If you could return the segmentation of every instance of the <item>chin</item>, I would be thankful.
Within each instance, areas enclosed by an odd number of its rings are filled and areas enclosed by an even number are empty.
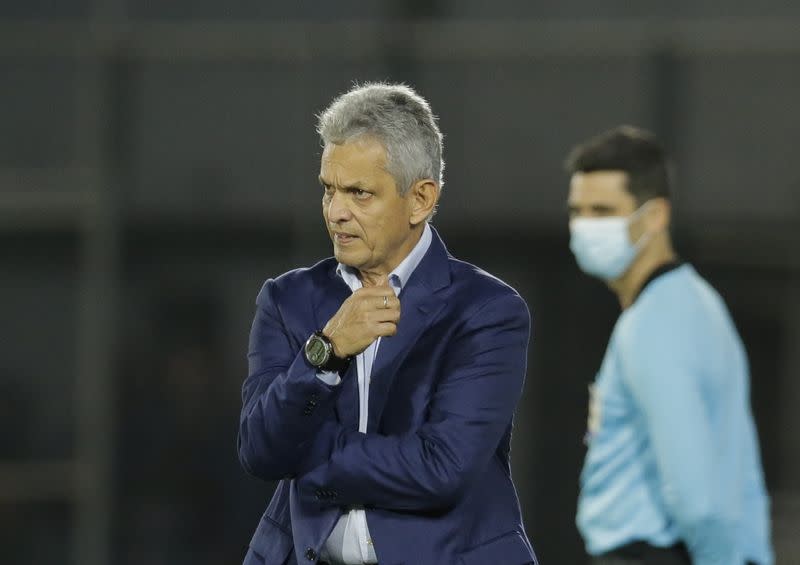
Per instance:
[[[334,248],[334,256],[337,261],[342,264],[349,267],[358,269],[362,265],[364,261],[359,258],[355,253],[343,251]]]

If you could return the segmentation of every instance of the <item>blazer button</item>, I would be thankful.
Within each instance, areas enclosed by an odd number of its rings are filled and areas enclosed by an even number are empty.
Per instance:
[[[314,561],[317,559],[317,555],[316,551],[312,548],[307,548],[305,552],[305,557],[310,561]]]

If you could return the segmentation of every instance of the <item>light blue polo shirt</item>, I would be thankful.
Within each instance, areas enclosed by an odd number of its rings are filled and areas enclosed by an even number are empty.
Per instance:
[[[594,386],[588,451],[582,473],[577,522],[589,553],[597,555],[638,540],[664,547],[682,541],[688,546],[694,565],[739,565],[749,560],[762,565],[773,565],[774,559],[769,537],[769,501],[765,489],[757,437],[750,407],[748,360],[740,338],[720,296],[690,265],[683,265],[653,279],[637,299],[618,319]]]

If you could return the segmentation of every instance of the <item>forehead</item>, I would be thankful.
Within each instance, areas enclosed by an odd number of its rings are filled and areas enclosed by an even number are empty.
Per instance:
[[[378,176],[385,171],[386,159],[386,152],[382,144],[376,140],[369,138],[360,138],[340,144],[330,143],[325,145],[321,159],[320,176],[325,180],[331,183],[335,183],[357,178]]]
[[[573,174],[570,181],[569,196],[568,200],[572,204],[588,205],[595,204],[617,205],[634,203],[634,199],[627,188],[627,172],[608,169],[607,171],[579,172]]]

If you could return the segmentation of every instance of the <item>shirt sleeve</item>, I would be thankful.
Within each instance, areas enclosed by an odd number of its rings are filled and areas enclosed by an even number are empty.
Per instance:
[[[316,377],[326,384],[330,386],[335,386],[340,385],[342,381],[340,375],[335,372],[324,371],[326,372],[318,372]]]
[[[655,317],[652,312],[635,312],[641,316],[632,320],[618,337],[622,373],[644,420],[654,452],[661,486],[661,493],[671,519],[675,521],[682,539],[688,547],[695,565],[722,565],[740,562],[734,528],[725,515],[717,486],[719,474],[723,472],[715,455],[715,436],[712,423],[712,402],[705,390],[710,386],[708,352],[704,356],[703,344],[708,343],[701,323],[680,313],[680,309],[667,307]]]

